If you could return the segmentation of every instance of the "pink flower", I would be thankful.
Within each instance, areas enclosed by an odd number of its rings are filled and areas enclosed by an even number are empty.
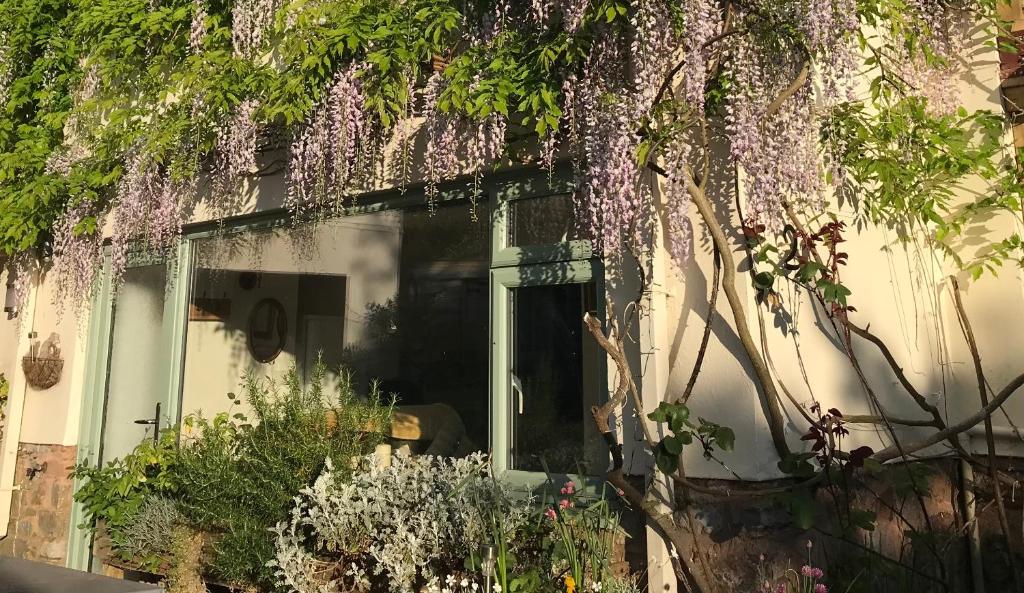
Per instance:
[[[779,584],[776,589],[776,593],[786,593],[786,588],[785,584]]]
[[[570,495],[574,493],[575,489],[575,485],[573,481],[569,481],[565,483],[561,493]]]
[[[621,489],[617,489],[617,494],[620,496],[624,496],[624,490],[620,488]]]
[[[812,569],[813,568],[807,565],[805,565],[801,567],[801,574],[805,577],[811,577]]]
[[[572,503],[567,499],[561,499],[558,504],[560,509],[564,510],[571,507]]]
[[[553,521],[555,520],[557,516],[556,513],[553,508],[549,508],[544,512],[544,516]]]
[[[823,576],[823,571],[819,568],[812,568],[811,575],[811,577],[817,580],[822,578]]]
[[[828,588],[823,584],[820,583],[815,585],[814,589],[814,593],[828,593]]]
[[[811,540],[807,540],[806,545],[807,549],[811,549],[813,546],[813,544]]]
[[[570,493],[567,488],[564,487],[560,489],[560,493],[563,495],[567,495],[570,494]]]

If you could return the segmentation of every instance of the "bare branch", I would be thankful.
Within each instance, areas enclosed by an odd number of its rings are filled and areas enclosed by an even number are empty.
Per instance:
[[[779,394],[763,357],[758,349],[748,326],[744,304],[736,289],[736,266],[728,239],[722,226],[718,220],[713,207],[702,189],[695,183],[691,172],[687,171],[685,176],[688,193],[710,232],[714,243],[719,249],[723,265],[722,286],[732,311],[736,331],[747,354],[759,383],[764,393],[762,398],[774,446],[781,458],[790,455],[790,450],[785,437],[785,420],[781,407]],[[664,169],[657,167],[654,171],[664,175]]]
[[[988,392],[979,350],[974,333],[961,298],[958,282],[954,275],[949,277],[956,312],[973,361],[982,407],[988,404]],[[1000,525],[1008,547],[1011,545],[1010,530],[996,465],[996,450],[991,415],[984,417],[984,424],[989,470]],[[1021,589],[1021,581],[1012,554],[1008,561],[1014,578],[1015,590],[1020,593]]]
[[[710,337],[715,314],[721,278],[721,259],[719,249],[715,245],[713,252],[714,267],[711,291],[709,299],[709,306],[701,341],[690,377],[682,394],[675,400],[679,403],[686,403],[692,394],[699,373],[702,367]]]
[[[1002,406],[1020,387],[1024,386],[1024,373],[1011,380],[986,406],[985,406],[969,417],[958,423],[950,426],[918,441],[904,446],[905,455],[909,455],[953,437],[972,428],[983,421]],[[888,461],[900,456],[899,451],[893,445],[875,453],[872,458],[881,462]]]
[[[810,71],[810,60],[805,60],[800,70],[794,79],[769,105],[765,113],[765,117],[772,117],[781,109],[785,102],[798,92],[806,83],[809,77]]]

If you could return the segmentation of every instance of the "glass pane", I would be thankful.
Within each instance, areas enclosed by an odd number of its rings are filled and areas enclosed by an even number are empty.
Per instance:
[[[320,355],[330,371],[327,379],[337,384],[340,367],[352,372],[360,391],[367,392],[372,381],[378,381],[383,391],[397,395],[400,412],[425,420],[420,426],[440,425],[453,449],[435,453],[460,454],[486,447],[488,432],[488,288],[489,234],[486,223],[473,220],[466,204],[440,205],[432,215],[424,209],[390,211],[333,219],[290,228],[219,236],[198,242],[186,344],[183,413],[201,410],[208,416],[233,407],[227,392],[237,392],[240,377],[247,372],[257,377],[281,377],[294,367],[307,376]],[[399,434],[412,451],[426,451],[438,436],[433,429]]]
[[[162,361],[162,325],[166,288],[166,267],[163,263],[127,269],[116,295],[109,366],[108,394],[105,403],[105,415],[102,457],[103,462],[122,457],[144,439],[153,435],[153,425],[135,422],[153,419],[157,402],[165,402],[167,373]],[[172,420],[163,416],[159,423],[165,428]]]
[[[517,200],[510,202],[509,246],[518,247],[556,244],[579,238],[574,217],[574,206],[571,194],[559,194],[543,197]]]
[[[583,314],[594,300],[595,286],[589,283],[512,288],[512,427],[512,467],[519,470],[544,471],[545,464],[550,471],[561,473],[589,472],[598,473],[604,470],[601,442],[587,410],[598,402],[601,378],[601,357],[599,348],[583,327]]]

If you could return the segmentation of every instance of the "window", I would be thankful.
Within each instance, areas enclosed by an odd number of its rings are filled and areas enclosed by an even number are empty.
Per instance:
[[[197,240],[183,377],[183,409],[213,413],[229,409],[233,404],[224,394],[234,391],[242,373],[278,378],[294,367],[307,377],[319,358],[329,370],[328,381],[337,381],[341,367],[352,370],[357,386],[368,392],[371,382],[378,382],[383,392],[396,394],[402,407],[448,405],[457,413],[460,436],[453,454],[488,448],[488,273],[489,237],[486,222],[472,220],[464,203],[439,206],[432,215],[424,208],[384,211],[333,219],[300,226],[228,234]],[[428,445],[413,442],[411,448]]]
[[[590,408],[604,400],[605,356],[583,326],[584,313],[599,314],[602,286],[601,267],[592,256],[588,243],[578,239],[570,192],[503,193],[509,197],[496,205],[494,256],[492,260],[492,326],[495,330],[492,342],[493,387],[494,463],[500,469],[531,474],[538,472],[600,474],[607,468],[608,453],[590,416]]]
[[[582,314],[601,312],[602,271],[587,242],[577,239],[570,195],[564,183],[553,188],[544,172],[486,183],[488,198],[477,207],[491,216],[472,217],[468,200],[450,194],[430,211],[419,197],[365,204],[359,214],[302,224],[279,221],[187,233],[176,261],[138,261],[126,272],[116,298],[108,288],[96,305],[95,343],[112,345],[95,358],[90,390],[100,395],[95,428],[84,434],[83,452],[103,445],[105,458],[125,453],[157,424],[167,426],[188,413],[248,412],[229,399],[243,376],[282,377],[294,368],[307,381],[318,359],[329,368],[327,382],[338,384],[342,367],[352,372],[355,384],[365,392],[373,381],[397,397],[401,412],[418,419],[433,413],[434,422],[422,423],[399,435],[413,452],[452,455],[489,451],[499,471],[524,472],[535,485],[538,471],[601,473],[608,458],[588,411],[604,398],[605,356],[584,330]]]

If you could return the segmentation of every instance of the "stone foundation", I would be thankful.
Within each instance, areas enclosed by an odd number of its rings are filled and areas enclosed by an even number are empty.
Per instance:
[[[7,536],[0,541],[0,555],[11,556],[64,566],[66,560],[72,505],[73,483],[69,476],[76,459],[76,448],[56,445],[20,443],[15,476],[15,487]]]
[[[702,593],[758,592],[765,575],[778,577],[809,564],[823,569],[830,591],[845,593],[968,593],[974,590],[963,501],[963,482],[957,461],[937,460],[923,464],[930,470],[917,479],[918,488],[909,487],[902,465],[889,467],[885,475],[858,480],[850,504],[834,499],[832,493],[820,488],[816,494],[817,507],[809,530],[796,527],[786,495],[752,498],[735,498],[695,495],[690,504],[696,534],[684,555],[694,572],[703,574],[708,585]],[[976,472],[974,488],[986,593],[1014,591],[1014,581],[1010,566],[1015,562],[1018,573],[1024,573],[1024,545],[1022,541],[1024,490],[1004,484],[1003,494],[1011,532],[1009,548],[1001,531],[990,481]],[[847,516],[851,508],[875,513],[871,529],[856,528],[842,529],[849,521],[836,520],[840,513]],[[1017,460],[1000,460],[1004,475],[1023,480]],[[698,481],[709,487],[735,490],[735,483]],[[678,523],[687,524],[686,516],[680,513]]]

